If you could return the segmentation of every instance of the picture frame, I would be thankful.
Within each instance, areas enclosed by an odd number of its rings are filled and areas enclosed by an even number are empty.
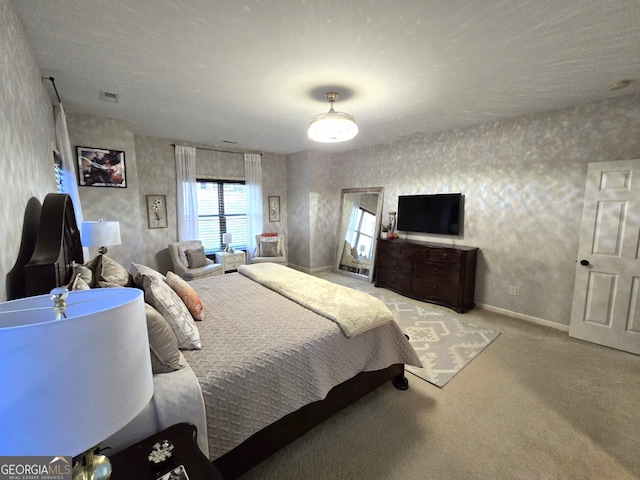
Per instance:
[[[280,222],[280,196],[268,196],[269,219],[270,222]]]
[[[148,229],[167,228],[168,226],[167,212],[166,203],[166,195],[146,195],[146,206],[148,222]]]
[[[78,186],[107,187],[126,188],[126,172],[125,155],[124,151],[81,146],[77,146]]]

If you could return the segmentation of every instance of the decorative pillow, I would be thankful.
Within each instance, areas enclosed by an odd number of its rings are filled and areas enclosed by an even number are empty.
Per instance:
[[[91,288],[88,283],[84,280],[81,273],[77,273],[70,283],[68,287],[69,291],[88,290]]]
[[[161,373],[166,373],[184,368],[184,365],[180,364],[180,354],[177,337],[168,323],[160,313],[149,304],[145,304],[145,310],[151,357],[152,370],[154,374]]]
[[[143,276],[143,285],[145,301],[155,308],[162,315],[172,328],[178,340],[178,346],[182,349],[201,349],[201,344],[199,332],[189,311],[182,300],[171,288],[167,283],[154,276]]]
[[[165,276],[155,270],[143,265],[137,264],[132,262],[130,267],[130,271],[134,284],[140,287],[143,287],[143,278],[146,276],[150,276],[155,277],[164,282]]]
[[[202,241],[195,240],[191,241],[187,241],[179,242],[177,246],[178,255],[181,261],[185,267],[189,266],[185,251],[188,249],[197,249],[203,246],[201,242]]]
[[[85,267],[81,269],[77,269],[83,273],[84,279],[89,285],[92,288],[96,287],[97,273],[101,267],[101,263],[102,255],[98,255],[91,260],[85,263],[80,267]]]
[[[120,286],[125,287],[134,285],[133,284],[132,278],[127,269],[115,261],[106,256],[102,255],[99,266],[95,272],[95,278],[97,286],[104,287],[109,287]]]
[[[184,251],[186,255],[189,268],[197,268],[205,266],[208,264],[203,247],[196,249],[188,249]]]
[[[85,265],[79,264],[74,261],[72,263],[72,269],[73,273],[76,277],[80,276],[84,282],[89,286],[93,281],[94,274],[95,270],[95,265],[93,266],[93,270]]]
[[[358,257],[358,252],[356,248],[354,246],[351,250],[351,255],[355,258],[357,259]]]
[[[278,240],[277,236],[272,238],[261,238],[260,243],[260,256],[267,257],[274,257],[279,256],[278,249]]]
[[[204,320],[204,311],[202,303],[194,289],[183,279],[174,273],[170,271],[166,274],[166,282],[178,295],[182,300],[196,322]]]

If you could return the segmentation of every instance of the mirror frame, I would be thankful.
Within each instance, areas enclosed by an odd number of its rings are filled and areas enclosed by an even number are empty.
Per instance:
[[[338,223],[336,237],[336,246],[333,269],[334,272],[349,276],[363,280],[366,278],[368,282],[372,282],[375,268],[375,263],[377,247],[380,229],[382,221],[382,212],[384,196],[384,187],[367,187],[365,188],[352,188],[342,189]],[[340,233],[342,229],[342,222],[345,199],[345,195],[350,193],[366,193],[370,194],[377,193],[378,197],[373,245],[371,257],[371,265],[368,276],[342,270],[339,268],[342,251],[344,244],[344,239],[340,239]]]

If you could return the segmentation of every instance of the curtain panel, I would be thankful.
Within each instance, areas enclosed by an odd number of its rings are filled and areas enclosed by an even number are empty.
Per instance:
[[[83,216],[81,203],[79,193],[78,183],[75,175],[76,169],[74,165],[74,157],[70,143],[66,119],[66,115],[62,103],[55,107],[55,133],[57,145],[62,162],[61,168],[62,174],[62,192],[68,194],[71,198],[78,227],[81,228],[83,221]],[[89,257],[89,247],[83,247],[83,255],[87,260]]]
[[[198,215],[197,202],[196,179],[196,148],[176,144],[175,148],[177,200],[177,213],[178,241],[194,240],[198,238]]]
[[[257,154],[244,154],[245,179],[247,202],[247,236],[248,240],[247,259],[247,263],[251,263],[256,247],[255,235],[262,233],[263,225],[262,179],[261,164],[261,155]]]

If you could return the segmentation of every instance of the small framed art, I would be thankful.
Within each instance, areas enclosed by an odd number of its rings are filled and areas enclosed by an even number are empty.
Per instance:
[[[78,173],[78,182],[80,186],[111,187],[126,188],[126,174],[125,155],[123,151],[78,146],[77,151]]]
[[[268,196],[269,214],[269,222],[280,222],[280,196]]]
[[[146,195],[146,200],[148,223],[148,229],[164,228],[168,227],[166,203],[166,195]]]

